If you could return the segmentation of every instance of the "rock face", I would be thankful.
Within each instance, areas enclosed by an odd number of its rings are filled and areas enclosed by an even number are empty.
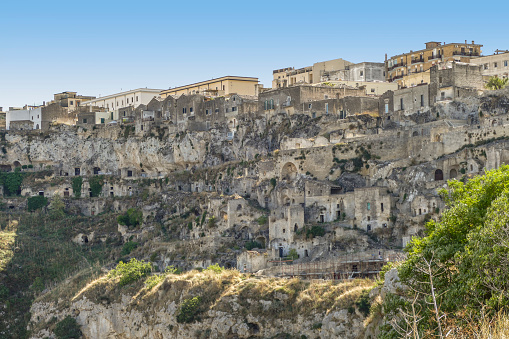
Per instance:
[[[210,280],[198,274],[198,279],[205,279],[198,283],[196,276],[190,277],[187,284],[169,278],[150,291],[130,288],[120,295],[121,290],[99,284],[92,289],[78,295],[65,307],[65,301],[40,301],[33,304],[31,322],[32,338],[52,337],[51,321],[55,316],[59,321],[68,315],[75,316],[85,338],[245,338],[271,338],[275,337],[308,338],[363,338],[365,330],[363,323],[364,318],[355,308],[354,298],[371,283],[363,280],[353,283],[305,283],[294,280],[262,279],[233,280],[223,279],[217,286],[222,289],[210,305],[206,305],[192,323],[178,323],[177,316],[181,311],[181,302],[191,295],[202,294],[202,303],[207,303],[207,298],[212,292],[207,289],[216,284],[217,278]],[[309,303],[307,299],[311,294],[320,291],[324,292],[316,299],[321,305]],[[331,296],[322,299],[327,294]]]

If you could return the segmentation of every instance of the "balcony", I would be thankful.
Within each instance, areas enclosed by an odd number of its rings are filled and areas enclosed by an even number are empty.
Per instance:
[[[393,65],[393,66],[388,68],[389,72],[390,71],[396,68],[400,67],[404,67],[407,65],[401,64],[395,64],[397,65]]]
[[[393,77],[392,80],[392,81],[403,78],[404,77],[403,73],[402,75],[398,75]]]
[[[428,57],[428,61],[434,60],[437,59],[441,59],[442,55],[438,54],[440,55],[430,56]]]
[[[411,61],[411,64],[421,63],[424,62],[424,58],[419,58],[421,59],[416,59]]]
[[[457,51],[453,51],[453,55],[465,56],[474,57],[479,56],[479,53],[477,52],[465,52]]]

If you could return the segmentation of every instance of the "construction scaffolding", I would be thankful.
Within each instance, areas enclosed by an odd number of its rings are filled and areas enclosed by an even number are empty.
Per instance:
[[[390,262],[399,261],[405,259],[402,253],[392,251],[388,252],[378,251],[366,252],[342,255],[333,259],[321,261],[302,263],[295,263],[291,260],[274,260],[269,262],[272,264],[271,270],[275,275],[283,277],[300,277],[304,279],[316,279],[339,280],[358,278],[374,278],[379,274],[383,266]]]

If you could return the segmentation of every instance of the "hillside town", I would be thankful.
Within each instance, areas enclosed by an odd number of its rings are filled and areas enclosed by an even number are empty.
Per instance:
[[[0,281],[9,281],[18,306],[9,308],[8,294],[0,287],[0,323],[14,327],[0,326],[0,337],[25,329],[35,338],[54,337],[56,319],[76,318],[86,338],[188,337],[195,332],[197,338],[291,338],[273,335],[290,332],[301,338],[376,338],[386,315],[362,312],[362,298],[382,307],[381,299],[404,290],[395,271],[383,269],[409,258],[405,249],[415,238],[426,235],[427,225],[440,221],[443,212],[451,207],[447,189],[456,182],[465,182],[509,163],[509,50],[496,50],[494,54],[482,55],[482,45],[468,40],[461,42],[427,42],[418,49],[391,56],[366,56],[366,61],[354,63],[340,58],[297,68],[291,66],[272,70],[272,83],[265,88],[258,77],[229,75],[165,89],[140,88],[99,96],[69,91],[57,93],[42,104],[0,108],[0,213],[0,253],[7,253],[7,232],[18,232],[9,245],[19,263],[0,274]],[[107,282],[124,263],[136,263],[137,258],[150,268],[139,277],[148,277],[144,285],[117,290]],[[70,260],[44,282],[22,278],[21,272],[33,262],[49,266],[55,260]],[[179,320],[176,315],[195,294],[204,300],[215,292],[219,294],[202,309],[203,319]],[[289,289],[303,290],[323,287],[308,300],[321,300],[304,312],[298,311]],[[29,290],[39,297],[32,304],[19,297]],[[351,290],[356,300],[339,304]],[[385,274],[381,287],[372,280]],[[326,299],[328,289],[338,294]],[[272,312],[283,320],[270,319]],[[165,278],[175,273],[171,284]],[[49,250],[58,243],[59,252]],[[209,272],[213,268],[221,279]]]
[[[169,243],[161,257],[160,266],[176,265],[183,268],[205,267],[215,262],[247,272],[263,271],[268,274],[368,276],[375,273],[423,229],[425,221],[437,216],[445,204],[437,192],[451,179],[462,180],[509,162],[507,131],[509,99],[506,91],[487,90],[486,85],[491,77],[508,78],[509,51],[498,51],[492,55],[482,56],[481,45],[466,41],[453,43],[427,42],[424,49],[384,58],[384,62],[353,63],[342,59],[329,60],[298,69],[291,67],[273,70],[272,88],[265,88],[256,77],[226,76],[168,89],[140,88],[97,98],[68,91],[55,94],[53,99],[39,106],[11,107],[5,112],[5,142],[11,145],[0,160],[2,171],[46,169],[52,173],[52,177],[20,188],[20,196],[86,197],[91,177],[103,175],[105,183],[99,197],[86,200],[69,200],[83,215],[94,215],[109,209],[121,212],[136,205],[134,201],[118,199],[124,197],[154,196],[152,200],[140,203],[146,225],[165,224],[182,243]],[[295,262],[320,263],[324,268],[313,272],[310,266],[287,274],[280,265]],[[143,240],[149,232],[143,228],[138,230],[119,229],[125,239]],[[97,240],[97,231],[75,235],[84,246]],[[81,176],[85,179],[82,192],[72,191],[72,177]],[[9,209],[22,209],[23,200],[9,199]]]

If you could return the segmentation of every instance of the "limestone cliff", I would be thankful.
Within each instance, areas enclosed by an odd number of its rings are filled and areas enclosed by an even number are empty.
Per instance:
[[[364,318],[355,303],[366,289],[371,288],[373,283],[367,280],[355,280],[344,282],[307,282],[296,279],[270,279],[244,275],[234,271],[226,270],[220,273],[209,271],[199,273],[195,271],[180,275],[169,274],[162,282],[150,289],[140,281],[124,288],[118,287],[118,280],[106,277],[98,279],[73,296],[71,300],[64,300],[61,293],[47,294],[33,304],[31,322],[32,338],[51,337],[55,319],[59,320],[69,314],[76,317],[85,338],[336,338],[363,338],[365,333]],[[199,298],[199,306],[194,310],[192,322],[179,322],[185,301],[195,297]],[[192,313],[187,309],[187,315]]]

